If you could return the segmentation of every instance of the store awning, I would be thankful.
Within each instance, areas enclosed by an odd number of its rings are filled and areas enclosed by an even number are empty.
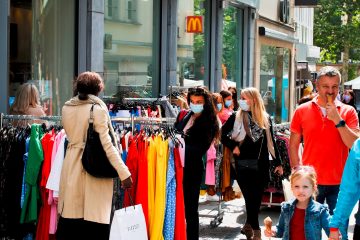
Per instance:
[[[260,0],[236,0],[232,2],[235,2],[247,5],[250,7],[258,9],[260,6]]]
[[[345,82],[344,85],[348,86],[352,86],[352,89],[360,89],[360,76],[350,81]]]

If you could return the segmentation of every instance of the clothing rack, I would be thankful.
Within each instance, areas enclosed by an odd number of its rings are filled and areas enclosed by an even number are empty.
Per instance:
[[[154,102],[162,99],[160,98],[123,98],[123,103],[134,102]]]
[[[139,123],[152,125],[156,123],[159,123],[164,124],[164,123],[173,125],[175,123],[176,119],[177,118],[158,118],[140,117],[134,117],[133,114],[130,118],[124,117],[112,117],[111,120],[113,122],[122,122],[127,123],[127,122],[131,123],[131,129],[132,133],[134,133],[134,129],[135,123]]]
[[[175,123],[176,119],[177,118],[157,118],[141,117],[137,117],[131,116],[133,117],[115,117],[111,118],[112,123],[113,122],[127,122],[131,123],[132,127],[132,132],[134,128],[134,123],[147,123],[151,124],[158,123],[167,123],[171,124]],[[3,126],[3,122],[5,119],[8,120],[40,120],[56,122],[60,122],[61,120],[61,116],[42,116],[20,115],[6,115],[2,113],[1,112],[0,128],[4,127]]]
[[[61,116],[41,116],[23,115],[8,115],[1,113],[0,128],[4,127],[3,126],[3,122],[5,119],[8,120],[22,120],[26,121],[33,120],[41,120],[55,122],[60,122],[61,120]]]
[[[284,129],[290,129],[290,122],[283,122],[285,123],[275,124],[274,127],[274,131],[278,131]]]

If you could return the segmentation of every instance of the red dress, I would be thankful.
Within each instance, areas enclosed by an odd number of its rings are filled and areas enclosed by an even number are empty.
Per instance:
[[[44,158],[41,175],[40,186],[41,203],[42,203],[40,210],[37,227],[36,238],[38,240],[49,240],[49,228],[51,207],[48,203],[48,199],[49,191],[46,187],[46,184],[50,173],[51,167],[51,159],[54,140],[55,134],[53,130],[52,132],[44,135],[41,141],[43,150]]]
[[[135,137],[129,137],[129,148],[127,157],[126,162],[126,164],[131,174],[131,176],[133,183],[132,187],[125,191],[124,198],[123,207],[126,207],[131,206],[130,198],[129,197],[129,193],[131,196],[133,201],[135,202],[138,182],[138,157],[137,142]]]
[[[184,200],[183,189],[183,169],[178,148],[174,148],[174,152],[176,177],[176,201],[175,222],[175,227],[174,240],[186,240],[186,233],[185,212]]]
[[[135,204],[141,204],[144,213],[145,219],[147,225],[147,229],[149,229],[148,208],[148,170],[147,149],[147,143],[143,138],[141,135],[138,140],[138,180],[138,185],[136,191],[136,197]]]

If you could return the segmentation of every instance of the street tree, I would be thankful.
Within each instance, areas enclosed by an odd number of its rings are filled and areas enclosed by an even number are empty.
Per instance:
[[[360,60],[359,52],[360,48],[360,0],[319,0],[319,8],[315,9],[314,24],[314,45],[321,47],[321,61],[327,61],[335,63],[341,61],[341,54],[343,54],[343,64],[342,71],[343,83],[348,80],[349,59],[356,60]]]

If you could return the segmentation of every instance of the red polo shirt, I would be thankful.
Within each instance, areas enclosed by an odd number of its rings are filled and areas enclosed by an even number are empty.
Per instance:
[[[320,107],[317,103],[317,97],[311,101],[303,104],[298,107],[295,112],[292,120],[290,130],[295,133],[302,135],[304,140],[304,150],[302,158],[303,165],[311,165],[316,169],[318,184],[323,185],[340,185],[342,173],[347,158],[349,150],[343,142],[339,132],[334,123],[325,116],[323,116]],[[351,106],[344,104],[337,100],[334,101],[341,117],[346,123],[349,128],[354,129],[359,129],[358,117],[355,109]]]

